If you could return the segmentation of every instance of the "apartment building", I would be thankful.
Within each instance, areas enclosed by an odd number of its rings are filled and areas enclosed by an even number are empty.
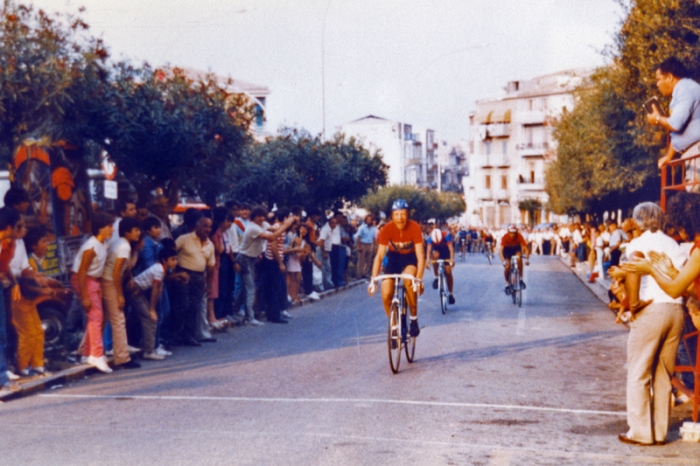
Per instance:
[[[384,161],[389,167],[389,184],[415,186],[420,188],[450,190],[461,192],[461,178],[466,171],[465,165],[466,155],[459,147],[438,141],[434,130],[394,121],[373,115],[369,115],[357,120],[341,125],[338,130],[347,137],[354,137],[371,151],[380,150]]]
[[[552,125],[563,112],[573,108],[574,102],[572,92],[591,72],[584,69],[575,69],[542,76],[525,81],[513,81],[508,83],[501,96],[477,101],[475,111],[470,114],[469,159],[469,176],[463,177],[463,182],[468,212],[468,220],[471,224],[498,226],[508,223],[534,223],[564,220],[546,210],[548,197],[545,191],[545,172],[547,164],[556,158],[556,145],[552,135]],[[529,212],[518,209],[523,202],[542,205],[531,218]]]

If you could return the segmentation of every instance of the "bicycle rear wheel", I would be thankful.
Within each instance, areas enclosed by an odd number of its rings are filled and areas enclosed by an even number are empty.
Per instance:
[[[522,288],[519,283],[518,285],[517,296],[517,301],[518,307],[521,307],[522,305],[522,292],[523,292]]]
[[[398,307],[396,304],[392,304],[390,314],[388,321],[388,341],[387,339],[390,366],[393,373],[398,373],[400,362],[402,344],[401,340],[400,317]],[[392,332],[392,322],[397,327]]]
[[[490,266],[492,262],[492,260],[491,253],[487,246],[486,252],[486,256],[488,260]]]

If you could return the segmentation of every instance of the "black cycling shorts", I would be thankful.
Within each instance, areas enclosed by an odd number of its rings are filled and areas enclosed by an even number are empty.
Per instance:
[[[520,244],[513,246],[507,246],[503,248],[503,253],[504,257],[506,260],[510,260],[512,256],[518,253],[522,253],[522,248]]]
[[[412,252],[407,254],[403,254],[391,251],[387,251],[388,260],[385,269],[385,274],[400,274],[404,272],[405,268],[411,265],[413,266],[417,266],[417,258],[415,252]]]
[[[448,247],[444,247],[440,248],[434,248],[433,251],[439,252],[439,259],[443,259],[448,260],[450,259],[450,252]],[[430,259],[432,260],[432,256]]]

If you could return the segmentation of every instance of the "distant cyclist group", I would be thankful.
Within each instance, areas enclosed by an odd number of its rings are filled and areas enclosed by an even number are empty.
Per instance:
[[[486,230],[467,230],[461,227],[454,236],[446,223],[433,223],[425,241],[420,223],[409,218],[409,204],[403,199],[398,199],[392,204],[391,219],[379,232],[377,240],[378,248],[374,259],[368,291],[371,297],[377,292],[377,283],[381,282],[381,294],[385,312],[389,320],[388,333],[389,354],[392,370],[397,373],[402,346],[406,349],[407,360],[412,363],[415,339],[421,333],[418,321],[418,297],[424,292],[423,277],[426,268],[432,265],[435,278],[431,286],[440,291],[443,314],[447,304],[454,305],[456,301],[453,292],[454,285],[453,270],[455,263],[455,243],[457,239],[461,254],[482,252],[487,255],[490,263],[496,241],[493,234]],[[527,243],[516,227],[512,224],[500,240],[498,252],[505,268],[506,294],[521,293],[524,288],[522,255],[525,255],[525,262],[529,263],[529,251]],[[512,284],[511,259],[517,260],[517,282]],[[405,320],[408,312],[409,322]]]

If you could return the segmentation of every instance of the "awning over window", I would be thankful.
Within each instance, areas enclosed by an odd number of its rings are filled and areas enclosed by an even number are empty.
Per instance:
[[[493,105],[488,105],[478,109],[475,115],[475,119],[477,123],[482,124],[505,123],[511,123],[511,109],[504,106],[497,106],[495,109]]]

